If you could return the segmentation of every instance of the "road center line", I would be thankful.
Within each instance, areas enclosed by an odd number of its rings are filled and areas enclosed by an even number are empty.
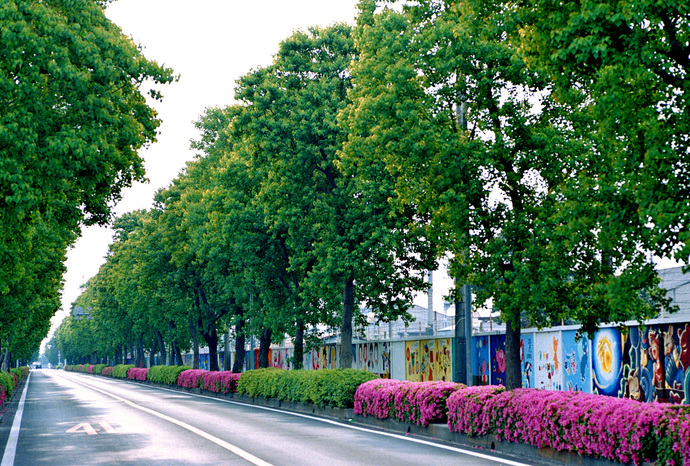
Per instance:
[[[271,464],[227,442],[184,422],[137,404],[129,400],[87,384],[69,378],[70,381],[108,396],[124,403],[134,408],[152,415],[172,423],[214,443],[244,459],[258,466],[272,466]],[[2,466],[5,465],[4,460]]]

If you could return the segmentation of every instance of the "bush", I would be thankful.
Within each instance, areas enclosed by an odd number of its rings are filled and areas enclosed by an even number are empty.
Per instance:
[[[7,372],[0,371],[0,386],[4,387],[6,397],[11,397],[15,387],[16,386],[14,377]]]
[[[346,408],[353,406],[354,393],[361,383],[376,378],[376,375],[365,371],[350,369],[327,369],[315,371],[295,370],[287,371],[273,368],[252,370],[243,373],[238,382],[237,393],[252,396],[260,396],[298,402],[312,402],[319,406],[328,406]]]
[[[413,382],[378,379],[361,384],[354,395],[354,405],[355,413],[366,416],[371,415],[378,418],[394,418],[424,426],[432,422],[444,422],[447,417],[447,398],[454,392],[466,386],[451,382],[434,381],[430,382]]]
[[[98,375],[103,375],[103,371],[106,366],[107,368],[107,365],[105,364],[97,364],[92,367],[92,373]]]
[[[241,394],[245,394],[252,397],[260,396],[267,397],[275,397],[277,394],[277,380],[284,371],[279,369],[271,368],[250,370],[243,373],[238,383],[237,393]]]
[[[148,368],[141,368],[131,367],[127,372],[127,378],[131,380],[146,381],[147,379]]]
[[[125,379],[127,376],[128,370],[136,366],[132,365],[118,364],[113,369],[112,375],[113,377]]]
[[[92,374],[94,373],[94,369],[95,365],[88,365],[86,368],[86,373]]]
[[[494,435],[497,439],[525,443],[541,448],[546,447],[628,463],[640,464],[648,459],[657,460],[658,464],[687,464],[690,456],[687,446],[690,439],[690,408],[654,403],[647,403],[570,391],[565,392],[530,389],[518,389],[505,392],[502,387],[483,387],[470,387],[453,393],[448,400],[448,423],[450,430],[471,435]]]
[[[177,380],[177,385],[186,388],[199,388],[200,384],[200,379],[203,384],[202,376],[206,373],[209,373],[209,371],[200,369],[189,369],[180,373]]]
[[[239,373],[234,373],[230,371],[215,371],[213,372],[208,372],[202,375],[202,380],[200,380],[201,387],[212,392],[225,394],[228,393],[236,393],[238,384],[241,374]]]
[[[300,370],[288,370],[276,381],[277,385],[277,398],[281,400],[305,403],[310,401],[311,382],[312,378],[309,373],[314,371]]]
[[[185,371],[191,369],[189,366],[170,366],[161,365],[157,366],[152,366],[147,373],[147,380],[151,382],[170,385],[176,385],[180,374]]]
[[[102,369],[101,374],[105,376],[111,376],[112,378],[113,372],[113,367],[111,366],[107,366]]]

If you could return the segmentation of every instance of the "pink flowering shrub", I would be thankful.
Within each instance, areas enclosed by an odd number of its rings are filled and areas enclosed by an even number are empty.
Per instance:
[[[237,385],[241,375],[240,373],[235,373],[228,371],[223,371],[219,372],[216,371],[212,372],[207,372],[201,375],[201,382],[200,380],[201,387],[212,392],[225,394],[228,393],[236,393],[237,389]]]
[[[449,382],[412,382],[382,379],[378,379],[361,384],[355,393],[354,408],[356,414],[365,415],[371,415],[378,418],[395,418],[405,421],[425,426],[432,422],[443,421],[447,417],[446,401],[449,395],[465,385]]]
[[[677,456],[679,465],[683,454],[687,454],[689,461],[688,445],[690,415],[676,413],[673,406],[656,403],[647,403],[570,391],[547,391],[532,389],[520,389],[506,391],[500,386],[468,387],[455,392],[447,399],[449,430],[470,435],[495,435],[498,440],[526,443],[540,448],[547,447],[628,463],[640,464],[649,459],[659,459],[661,465]],[[670,444],[664,449],[664,441]]]
[[[108,376],[112,376],[113,374],[113,367],[109,366],[105,366],[102,371],[102,375]]]
[[[145,381],[147,378],[148,368],[139,368],[133,367],[128,369],[127,374],[127,378],[132,380]]]
[[[92,374],[93,374],[94,365],[89,365],[86,370],[87,373]]]
[[[2,407],[7,397],[7,393],[4,387],[0,385],[0,407]]]
[[[202,376],[210,371],[199,369],[189,369],[180,373],[177,380],[177,385],[181,387],[190,388],[199,388],[201,379],[203,382]]]

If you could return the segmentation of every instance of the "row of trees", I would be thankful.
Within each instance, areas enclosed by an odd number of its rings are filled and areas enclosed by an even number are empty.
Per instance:
[[[109,222],[111,206],[120,198],[121,189],[145,178],[138,149],[154,140],[158,123],[155,111],[148,106],[140,88],[143,81],[151,81],[154,86],[174,80],[172,71],[145,59],[138,48],[105,17],[102,2],[75,0],[70,2],[9,0],[0,5],[0,205],[0,358],[5,371],[11,359],[29,359],[49,331],[51,317],[59,309],[66,250],[80,234],[81,225]],[[161,98],[154,89],[152,97]]]
[[[340,325],[344,367],[351,361],[352,323],[359,305],[369,307],[381,322],[403,316],[413,293],[424,288],[422,271],[434,267],[437,259],[450,253],[452,277],[473,284],[478,304],[491,299],[506,324],[507,387],[520,387],[519,341],[522,322],[542,327],[573,318],[589,333],[600,323],[652,318],[666,302],[660,289],[651,256],[688,259],[690,199],[687,86],[690,32],[684,5],[659,5],[651,1],[617,3],[477,0],[462,1],[420,0],[414,3],[362,0],[356,27],[342,25],[296,33],[283,42],[271,66],[250,72],[239,81],[236,106],[210,110],[196,123],[203,136],[192,144],[200,153],[172,185],[158,193],[155,209],[125,215],[116,222],[117,238],[101,271],[88,282],[77,304],[92,308],[93,321],[67,321],[57,334],[64,348],[79,325],[91,325],[95,355],[107,355],[136,342],[141,349],[179,348],[202,337],[211,349],[211,365],[220,330],[233,325],[239,350],[248,334],[260,337],[264,366],[270,341],[294,337],[298,364],[305,336],[319,324]]]

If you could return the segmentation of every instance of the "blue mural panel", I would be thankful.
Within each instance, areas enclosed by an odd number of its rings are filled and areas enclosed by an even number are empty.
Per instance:
[[[473,362],[473,385],[490,385],[490,364],[489,341],[489,336],[477,336],[472,338]]]
[[[491,343],[491,353],[490,351],[491,359],[491,385],[505,385],[505,372],[506,368],[505,349],[505,334],[499,335],[492,335],[490,339]]]
[[[522,388],[534,388],[534,338],[533,334],[521,334],[520,351],[520,359],[522,379]]]
[[[576,330],[562,331],[562,337],[564,356],[564,382],[566,390],[575,391],[583,391],[591,394],[591,386],[590,347],[590,342],[586,335],[582,335],[578,341],[576,338],[577,334]]]
[[[592,344],[593,386],[593,393],[611,396],[618,396],[621,388],[621,384],[623,376],[623,366],[622,339],[620,330],[616,328],[606,328],[596,332]]]

